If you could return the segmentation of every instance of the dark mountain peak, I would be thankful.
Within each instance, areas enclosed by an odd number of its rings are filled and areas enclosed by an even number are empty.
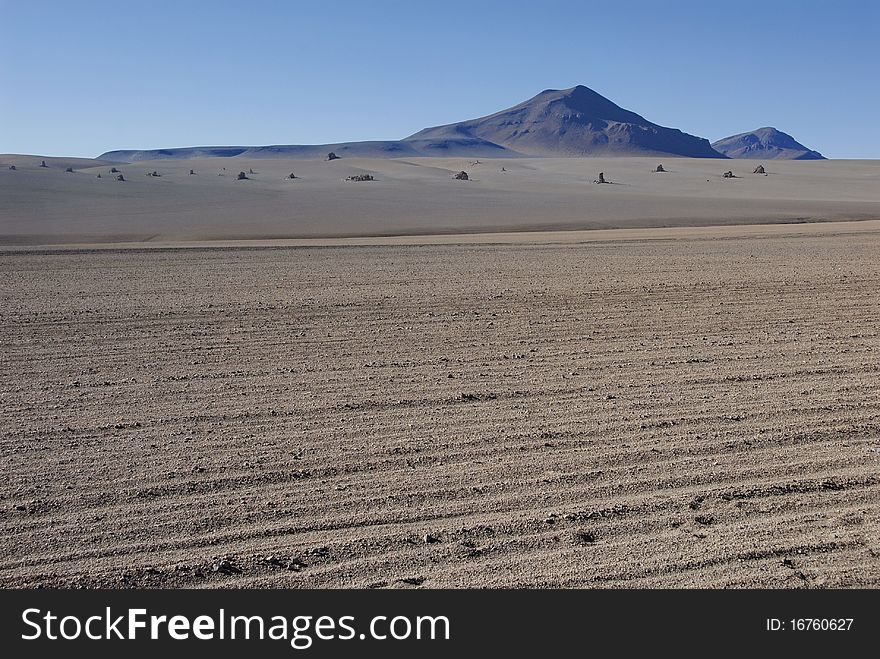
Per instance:
[[[548,89],[514,108],[525,107],[545,106],[559,109],[563,107],[572,111],[572,117],[578,119],[600,119],[628,123],[651,124],[644,117],[622,108],[610,100],[593,90],[583,85],[578,85],[571,88],[560,90]]]
[[[764,159],[783,159],[806,160],[824,159],[821,153],[810,149],[797,141],[790,135],[772,127],[764,127],[728,137],[711,144],[713,148],[731,158]]]
[[[674,155],[692,157],[724,157],[711,148],[707,140],[655,124],[634,112],[624,109],[590,88],[579,85],[563,90],[547,89],[520,104],[484,117],[425,129],[406,139],[440,139],[464,136],[486,140],[521,154],[547,156],[625,155]]]

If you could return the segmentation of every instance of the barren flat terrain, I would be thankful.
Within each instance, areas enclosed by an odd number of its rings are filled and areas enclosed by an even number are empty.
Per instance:
[[[0,253],[0,586],[88,587],[426,587],[848,587],[880,584],[880,222],[837,224],[669,230],[477,243],[363,245],[23,251]],[[587,194],[614,194],[613,186],[593,186]]]
[[[111,242],[147,242],[453,234],[482,232],[626,228],[877,219],[880,215],[880,161],[766,161],[767,176],[753,174],[757,161],[677,158],[511,158],[476,161],[460,158],[343,158],[335,161],[276,159],[209,158],[144,161],[131,164],[48,158],[46,168],[39,167],[41,156],[0,156],[0,245]],[[370,175],[374,181],[346,181],[347,176]],[[454,173],[467,170],[470,181],[453,180]],[[592,184],[601,171],[612,185]],[[126,180],[119,183],[111,168],[120,169]],[[738,178],[722,179],[725,171],[732,171]],[[667,172],[652,172],[661,161]],[[241,170],[249,179],[236,180]]]

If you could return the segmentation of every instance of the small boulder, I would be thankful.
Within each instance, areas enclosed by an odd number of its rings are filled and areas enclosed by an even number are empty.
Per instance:
[[[327,156],[327,160],[330,161],[334,160],[339,159],[339,155],[338,157],[334,152],[330,152]]]
[[[753,173],[756,174],[765,174],[765,170],[763,166],[764,165],[758,165],[755,169]]]
[[[9,168],[9,170],[15,171],[16,170],[16,166],[14,165],[10,165]]]
[[[116,176],[116,180],[119,181],[124,182],[125,180],[123,174],[122,175],[121,173]]]
[[[590,545],[596,542],[596,536],[592,531],[584,529],[573,531],[572,535],[572,539],[575,544],[584,545]]]
[[[462,180],[466,181],[469,180],[469,176],[466,171],[461,171],[456,174],[452,177],[456,180]]]
[[[109,173],[114,174],[119,173],[119,171],[116,167],[112,167],[109,171]]]
[[[287,178],[290,180],[296,179],[297,178],[293,172],[291,172]]]
[[[610,183],[610,181],[606,180],[603,172],[600,172],[597,179],[596,178],[593,183],[602,184]]]
[[[46,168],[48,167],[45,160],[42,160],[40,165],[38,165],[42,168]]]
[[[228,559],[223,559],[212,565],[213,572],[226,575],[240,574],[242,571],[240,567]]]
[[[721,176],[724,178],[737,178],[733,173],[732,171],[727,171]]]
[[[666,172],[662,164],[658,164],[656,168],[653,170],[655,173]]]
[[[99,179],[103,177],[102,176],[99,172],[97,175],[98,180]]]
[[[190,169],[189,172],[190,177],[191,175],[195,175],[195,173],[193,169]]]
[[[71,167],[67,167],[69,168],[66,168],[65,172],[69,173],[73,173],[74,171],[75,170]]]
[[[240,171],[237,176],[237,180],[249,180],[247,175],[244,171]]]

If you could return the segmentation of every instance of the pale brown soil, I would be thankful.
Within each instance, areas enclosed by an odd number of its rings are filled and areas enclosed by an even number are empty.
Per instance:
[[[0,531],[0,585],[163,587],[469,587],[478,586],[723,587],[849,587],[880,583],[880,231],[841,232],[826,224],[823,232],[776,231],[755,237],[739,232],[607,239],[580,244],[427,245],[25,252],[0,254]]]

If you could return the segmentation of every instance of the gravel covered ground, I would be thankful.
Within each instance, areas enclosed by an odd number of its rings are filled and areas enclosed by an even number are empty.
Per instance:
[[[691,237],[655,235],[578,244],[439,245],[5,252],[0,256],[0,585],[7,587],[512,587],[847,587],[880,585],[880,231],[845,232],[830,224],[821,232],[782,231],[759,238],[733,228]]]

